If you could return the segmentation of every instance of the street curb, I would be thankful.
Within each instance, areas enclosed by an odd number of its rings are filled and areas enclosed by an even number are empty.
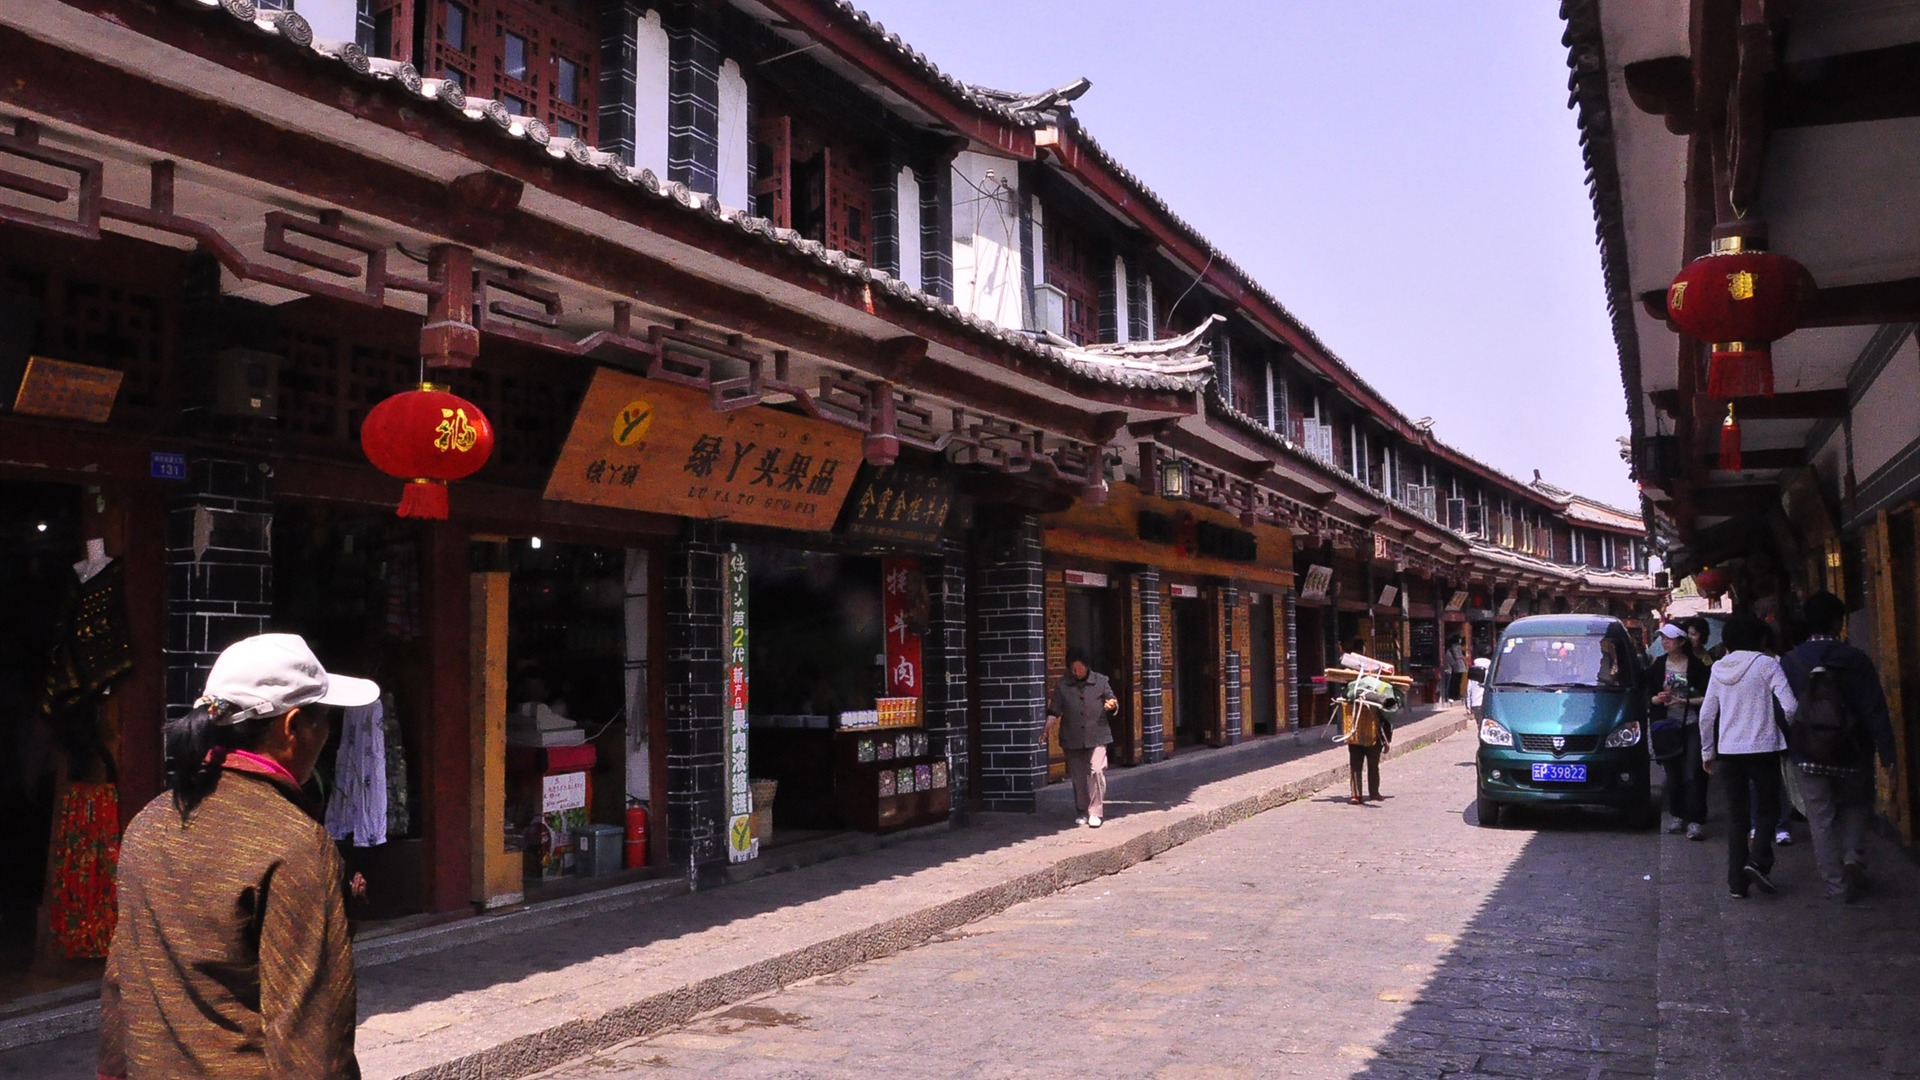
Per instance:
[[[444,1063],[404,1074],[396,1080],[501,1080],[526,1076],[607,1047],[681,1026],[705,1013],[778,990],[802,980],[836,973],[852,966],[912,949],[942,934],[1006,909],[1134,866],[1168,850],[1332,786],[1346,777],[1349,768],[1343,763],[1158,827],[1105,848],[1064,857],[1049,866],[954,899],[667,991],[593,1017],[568,1022]],[[1470,729],[1471,720],[1462,717],[1396,743],[1386,757],[1395,759]]]

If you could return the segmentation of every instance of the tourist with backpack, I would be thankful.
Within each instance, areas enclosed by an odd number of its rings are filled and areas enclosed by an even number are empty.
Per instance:
[[[1761,821],[1777,818],[1780,793],[1780,756],[1787,744],[1773,711],[1776,701],[1785,715],[1792,717],[1799,706],[1779,661],[1762,651],[1769,634],[1764,622],[1745,614],[1729,619],[1722,633],[1728,651],[1712,668],[1700,714],[1701,764],[1707,772],[1723,776],[1729,804],[1728,853],[1728,884],[1732,898],[1745,899],[1750,882],[1768,893],[1777,891],[1770,877],[1774,854],[1774,837],[1765,829],[1751,835],[1739,826],[1752,820],[1752,805],[1757,803]]]
[[[1789,756],[1800,774],[1799,781],[1817,866],[1829,896],[1850,903],[1866,886],[1864,839],[1874,800],[1872,763],[1876,752],[1881,763],[1892,764],[1895,747],[1888,708],[1875,666],[1864,652],[1837,638],[1846,613],[1845,603],[1824,590],[1807,600],[1804,611],[1811,637],[1789,654],[1783,667],[1802,708],[1787,725]]]

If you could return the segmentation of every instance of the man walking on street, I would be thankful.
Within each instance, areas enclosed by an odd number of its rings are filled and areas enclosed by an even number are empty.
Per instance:
[[[1864,652],[1837,638],[1846,613],[1844,601],[1824,590],[1808,599],[1804,613],[1812,636],[1789,654],[1783,666],[1794,691],[1806,708],[1824,693],[1813,686],[1816,669],[1833,682],[1841,708],[1852,727],[1837,754],[1824,755],[1828,761],[1815,761],[1806,744],[1789,751],[1797,770],[1814,849],[1815,862],[1830,897],[1852,902],[1866,886],[1864,840],[1874,801],[1873,757],[1891,765],[1895,751],[1889,712],[1876,669]]]
[[[1108,744],[1113,741],[1109,718],[1120,706],[1105,675],[1091,672],[1085,650],[1076,646],[1067,651],[1068,673],[1056,685],[1048,703],[1047,728],[1056,730],[1063,749],[1078,811],[1076,824],[1099,828],[1102,824]]]

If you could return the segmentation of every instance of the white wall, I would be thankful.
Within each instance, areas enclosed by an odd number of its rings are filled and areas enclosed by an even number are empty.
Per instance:
[[[922,288],[921,208],[920,201],[921,195],[916,176],[911,167],[900,169],[896,184],[897,201],[896,212],[899,233],[898,244],[900,266],[899,279],[916,288]]]
[[[298,0],[288,6],[294,8],[311,26],[316,39],[338,41],[353,41],[357,37],[357,0]]]
[[[958,154],[953,165],[952,185],[954,252],[953,265],[955,304],[962,309],[1010,329],[1023,329],[1023,279],[1019,250],[1019,194],[1015,161],[969,152]]]
[[[1899,348],[1854,409],[1852,417],[1853,461],[1857,481],[1864,484],[1906,447],[1920,437],[1920,416],[1914,409],[1915,402],[1920,401],[1920,345],[1911,335]]]
[[[668,129],[669,99],[669,40],[658,11],[648,10],[637,22],[636,35],[634,145],[634,167],[651,169],[664,183],[668,175],[669,145]]]
[[[749,129],[747,84],[736,61],[723,61],[718,80],[719,101],[718,118],[718,196],[722,205],[730,209],[747,209],[749,205],[748,176],[752,152],[751,133]]]

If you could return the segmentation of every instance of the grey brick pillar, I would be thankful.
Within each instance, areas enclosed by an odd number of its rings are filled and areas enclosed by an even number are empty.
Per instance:
[[[723,704],[722,548],[713,522],[688,520],[668,552],[665,578],[666,634],[665,694],[667,737],[667,829],[669,858],[677,865],[687,865],[698,883],[704,869],[724,869],[727,859],[726,767]]]
[[[1044,732],[1045,658],[1043,581],[1039,522],[1032,514],[1019,514],[986,529],[979,539],[982,563],[975,609],[980,731],[980,801],[983,808],[997,810],[1033,810],[1036,792],[1046,784],[1046,749],[1040,742]]]
[[[1163,678],[1164,651],[1163,622],[1159,571],[1146,568],[1135,575],[1140,593],[1140,626],[1141,654],[1139,660],[1139,675],[1141,695],[1142,759],[1146,764],[1165,760]]]
[[[922,291],[951,303],[954,297],[952,250],[953,234],[952,163],[944,158],[927,167],[915,169],[921,199],[921,269]]]
[[[895,277],[901,277],[898,201],[898,178],[902,162],[891,153],[879,153],[874,156],[871,175],[870,254],[868,261],[871,265]]]
[[[1300,658],[1298,650],[1298,615],[1296,595],[1290,590],[1282,595],[1284,610],[1284,668],[1286,684],[1287,729],[1299,730],[1300,725]]]
[[[717,194],[719,159],[719,74],[724,59],[719,48],[715,16],[702,4],[677,3],[665,13],[669,44],[669,163],[669,178],[703,194]]]
[[[1224,686],[1226,698],[1224,712],[1224,745],[1234,745],[1242,741],[1244,716],[1242,654],[1243,642],[1235,641],[1234,630],[1242,597],[1238,587],[1228,585],[1220,589],[1221,614],[1223,622]]]
[[[187,490],[170,504],[168,519],[167,560],[166,694],[169,718],[185,714],[204,687],[206,675],[217,655],[231,643],[265,631],[272,614],[273,583],[271,562],[272,472],[264,462],[196,457],[189,463]]]
[[[968,683],[966,640],[966,571],[962,559],[946,558],[926,561],[925,577],[931,603],[930,628],[924,642],[926,653],[923,664],[926,674],[925,725],[935,747],[945,747],[948,765],[952,818],[964,818],[969,793],[967,785],[970,749],[967,741]]]

